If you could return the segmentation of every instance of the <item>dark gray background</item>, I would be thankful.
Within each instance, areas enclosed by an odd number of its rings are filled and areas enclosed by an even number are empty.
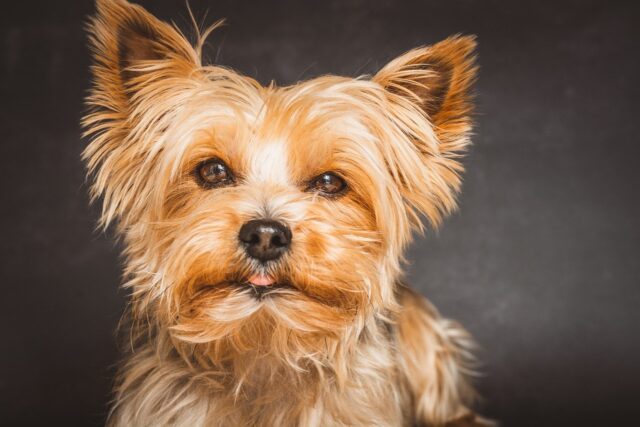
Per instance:
[[[411,250],[410,280],[448,316],[461,320],[481,343],[484,376],[479,381],[486,414],[502,420],[505,426],[588,426],[639,425],[640,337],[638,154],[639,13],[630,3],[599,1],[411,1],[335,0],[322,2],[190,0],[198,17],[208,8],[210,21],[227,16],[228,26],[214,35],[207,56],[266,82],[272,79],[284,84],[325,73],[352,75],[371,73],[398,54],[417,45],[431,43],[457,32],[478,34],[481,72],[478,88],[478,124],[459,210],[440,231],[418,241]],[[0,15],[0,120],[1,252],[0,425],[101,425],[118,350],[113,335],[125,298],[117,288],[120,273],[119,250],[110,237],[94,232],[96,208],[89,209],[79,155],[83,147],[78,124],[88,83],[89,58],[82,26],[93,5],[87,0],[47,1],[4,1]],[[143,1],[160,17],[187,24],[184,1]]]

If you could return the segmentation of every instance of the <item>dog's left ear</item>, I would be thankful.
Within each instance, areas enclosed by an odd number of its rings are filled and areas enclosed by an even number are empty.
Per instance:
[[[443,216],[455,208],[455,197],[460,185],[460,174],[463,168],[459,160],[469,142],[471,127],[472,96],[470,89],[476,77],[475,54],[476,43],[474,36],[453,36],[437,44],[412,50],[392,61],[374,76],[373,80],[386,89],[391,107],[390,115],[406,133],[421,157],[423,172],[406,169],[416,169],[412,163],[400,160],[396,167],[402,171],[401,184],[404,188],[406,198],[414,208],[426,216],[436,226]]]

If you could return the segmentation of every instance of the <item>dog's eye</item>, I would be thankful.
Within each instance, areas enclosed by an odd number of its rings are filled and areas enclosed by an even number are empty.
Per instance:
[[[195,174],[198,181],[203,187],[208,188],[218,187],[228,185],[234,182],[234,177],[229,168],[222,160],[215,158],[200,163],[196,169]]]
[[[343,192],[346,189],[347,185],[344,179],[332,172],[326,172],[312,179],[308,187],[309,191],[315,191],[327,195],[336,195]]]

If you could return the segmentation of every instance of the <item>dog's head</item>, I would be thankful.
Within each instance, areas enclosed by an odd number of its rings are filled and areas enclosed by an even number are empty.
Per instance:
[[[103,198],[102,224],[116,223],[125,243],[131,289],[138,307],[153,307],[155,316],[181,340],[204,343],[226,340],[237,350],[251,348],[268,340],[280,340],[283,347],[310,337],[337,335],[347,327],[360,324],[370,315],[395,309],[394,283],[398,279],[403,250],[423,217],[435,226],[454,206],[462,168],[458,160],[468,143],[470,102],[468,91],[475,74],[472,37],[453,37],[433,46],[412,50],[388,64],[372,78],[322,77],[287,87],[262,86],[255,80],[221,67],[202,65],[199,58],[205,33],[192,45],[176,28],[153,17],[140,7],[121,0],[98,0],[98,12],[90,27],[94,56],[94,87],[88,103],[92,110],[83,121],[92,139],[84,154],[93,180],[93,196]]]

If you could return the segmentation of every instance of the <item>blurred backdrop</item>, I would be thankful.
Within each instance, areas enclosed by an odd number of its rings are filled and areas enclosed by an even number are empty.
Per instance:
[[[349,75],[370,74],[403,51],[459,33],[478,34],[480,72],[475,143],[466,161],[467,172],[458,212],[438,231],[417,240],[410,252],[409,281],[450,317],[460,320],[480,342],[484,375],[477,381],[484,398],[482,411],[507,426],[630,426],[640,422],[640,269],[639,130],[639,12],[633,2],[575,1],[412,0],[243,1],[189,0],[195,15],[212,21],[225,16],[228,25],[214,34],[206,54],[209,61],[231,66],[266,83],[288,84],[325,73]],[[119,248],[110,236],[95,232],[96,208],[89,208],[80,153],[84,146],[78,125],[89,83],[89,58],[83,26],[94,5],[89,0],[4,2],[0,16],[0,225],[2,240],[0,259],[0,424],[8,426],[37,425],[102,426],[118,352],[113,334],[126,298],[118,288],[120,272]],[[155,14],[190,29],[184,0],[139,1]]]

